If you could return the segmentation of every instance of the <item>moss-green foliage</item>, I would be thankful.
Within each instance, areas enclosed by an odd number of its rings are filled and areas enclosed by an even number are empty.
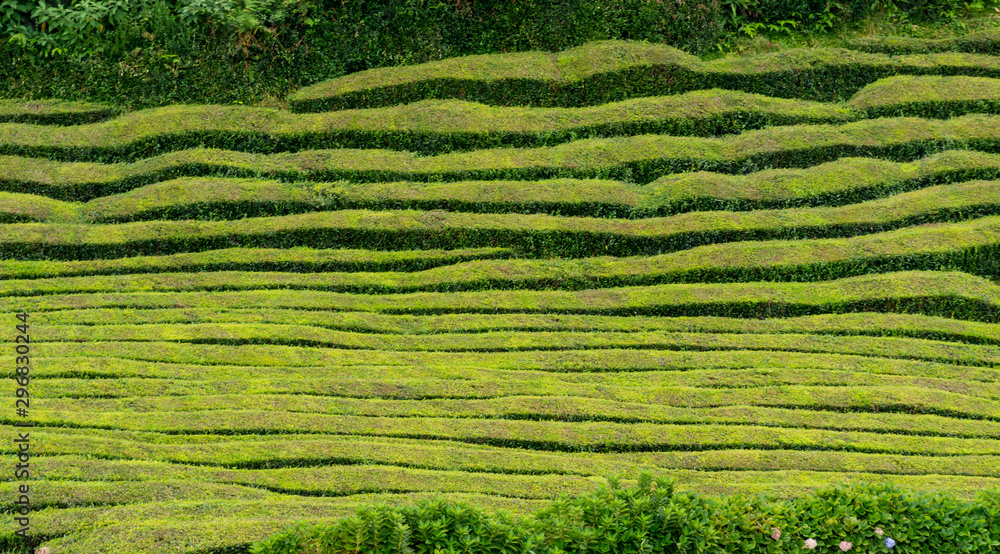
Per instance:
[[[160,397],[101,399],[88,398],[44,399],[37,404],[41,413],[94,412],[202,412],[206,410],[272,411],[376,417],[490,419],[579,422],[594,421],[702,424],[759,425],[769,427],[794,427],[972,438],[988,438],[1000,429],[1000,411],[994,386],[989,398],[926,389],[918,386],[882,385],[832,387],[828,386],[786,386],[762,397],[759,390],[656,386],[644,391],[625,386],[612,386],[600,396],[575,396],[572,384],[560,394],[557,386],[551,395],[514,395],[484,399],[352,399],[305,395],[175,395]],[[914,419],[908,411],[919,411],[923,416]],[[1000,470],[989,474],[1000,477]]]
[[[304,272],[345,271],[415,271],[477,259],[505,258],[513,254],[510,250],[497,248],[405,251],[319,250],[301,247],[281,249],[258,249],[236,248],[185,254],[157,256],[139,256],[106,260],[74,261],[36,261],[0,260],[0,279],[34,279],[48,277],[79,275],[111,275],[135,273],[231,271],[281,271]]]
[[[805,206],[835,206],[864,201],[929,186],[979,178],[994,178],[1000,175],[1000,156],[970,151],[949,150],[907,163],[893,162],[875,158],[844,158],[803,169],[769,169],[745,175],[730,175],[708,172],[678,173],[661,177],[645,186],[648,196],[641,200],[642,211],[657,213],[675,213],[690,210],[737,210]]]
[[[714,316],[733,317],[780,317],[865,311],[916,313],[987,322],[1000,322],[1000,288],[990,280],[956,272],[940,271],[916,271],[862,276],[817,283],[770,283],[680,284],[577,291],[500,291],[358,295],[317,291],[274,290],[269,291],[207,292],[143,292],[72,294],[33,296],[30,301],[36,312],[74,308],[243,308],[254,306],[409,314],[477,313],[566,313],[608,315]],[[25,297],[0,297],[0,307],[11,312],[19,310]]]
[[[854,109],[863,111],[867,117],[882,117],[911,116],[947,118],[973,113],[1000,113],[1000,80],[976,77],[898,76],[876,82],[866,87],[851,99],[848,105]]]
[[[128,164],[71,163],[12,156],[0,157],[0,189],[39,194],[61,199],[83,201],[178,176],[216,175],[245,177],[266,175],[285,180],[347,180],[358,182],[406,180],[535,179],[559,177],[608,178],[648,184],[663,175],[701,169],[733,173],[749,173],[764,167],[806,167],[847,156],[881,156],[896,161],[911,161],[939,151],[961,148],[991,152],[1000,149],[1000,116],[972,115],[943,121],[914,118],[877,119],[838,125],[808,125],[772,128],[719,138],[677,137],[654,135],[580,140],[545,148],[503,148],[429,156],[390,150],[318,150],[267,155],[207,149],[194,149],[169,153]]]
[[[76,507],[61,509],[44,509],[32,513],[32,536],[41,540],[54,551],[81,554],[99,552],[135,551],[152,552],[165,549],[230,553],[245,552],[249,545],[299,521],[318,523],[332,517],[347,516],[362,504],[375,502],[410,503],[437,497],[440,493],[423,492],[406,494],[375,494],[328,498],[304,498],[300,495],[282,495],[276,500],[248,500],[214,499],[185,500],[111,506]],[[489,509],[500,509],[516,513],[528,513],[541,507],[541,502],[524,499],[507,499],[484,495],[453,493],[448,496]],[[22,548],[23,539],[14,535],[13,517],[5,516],[6,528],[0,538],[0,547]]]
[[[384,355],[354,351],[329,352],[274,346],[260,346],[242,351],[240,359],[207,365],[193,355],[210,355],[211,362],[218,362],[218,356],[236,351],[231,347],[187,347],[188,358],[178,361],[147,360],[131,355],[137,348],[119,344],[116,350],[131,357],[80,356],[80,350],[65,353],[65,357],[43,356],[56,365],[38,369],[35,387],[47,397],[89,397],[116,398],[165,395],[299,394],[356,398],[420,399],[435,398],[474,399],[515,395],[572,396],[603,399],[656,397],[656,390],[637,397],[633,388],[641,386],[669,392],[689,388],[763,388],[784,386],[878,387],[897,386],[912,390],[916,387],[988,398],[996,398],[989,382],[997,378],[997,369],[895,358],[835,354],[737,350],[691,351],[619,350],[589,351],[529,351],[498,353],[440,353],[396,352]],[[259,365],[266,360],[278,360],[283,379],[274,378],[275,366]],[[415,364],[409,368],[392,364],[400,359]],[[72,362],[73,371],[61,366]]]
[[[292,114],[274,109],[233,106],[172,106],[136,112],[107,122],[65,129],[28,125],[0,125],[0,154],[48,157],[65,161],[124,162],[170,151],[201,146],[263,153],[329,148],[381,148],[412,151],[427,154],[498,147],[540,147],[576,139],[653,133],[710,136],[775,125],[846,122],[856,118],[856,114],[841,106],[720,90],[695,91],[683,95],[636,99],[590,107],[564,108],[497,107],[457,100],[429,100],[403,106],[313,114]]]
[[[576,106],[598,104],[622,99],[712,88],[736,90],[769,96],[823,101],[844,100],[869,83],[897,74],[965,75],[991,77],[1000,76],[1000,59],[980,54],[921,54],[897,57],[832,48],[796,49],[747,58],[725,58],[706,62],[666,45],[621,41],[598,41],[557,53],[523,52],[452,58],[417,65],[376,69],[355,73],[306,87],[288,97],[292,111],[308,112],[377,107],[411,102],[429,98],[461,98],[494,105]]]
[[[74,102],[62,100],[34,100],[0,99],[0,122],[9,123],[27,123],[39,125],[80,125],[105,120],[118,114],[119,110],[111,106],[84,102]]]
[[[38,451],[50,460],[70,460],[89,453],[104,460],[140,460],[152,458],[170,463],[176,473],[186,466],[207,467],[224,476],[217,468],[266,469],[288,467],[320,467],[334,464],[350,466],[365,463],[407,468],[468,471],[519,475],[539,474],[593,476],[630,473],[637,474],[644,468],[659,467],[691,482],[692,490],[711,491],[710,480],[695,478],[696,472],[735,470],[747,474],[833,471],[879,473],[897,478],[911,476],[910,484],[919,483],[918,476],[925,472],[945,476],[991,476],[997,472],[992,456],[912,456],[831,451],[771,450],[738,449],[682,452],[580,453],[533,451],[447,441],[330,435],[166,435],[115,430],[88,430],[40,428],[33,431],[40,438]],[[107,489],[107,481],[74,484],[55,481],[48,486],[39,482],[39,490],[61,490],[70,498],[90,497],[107,504],[124,503],[123,493]],[[280,493],[225,484],[196,482],[200,490],[223,497],[280,498]],[[141,495],[156,495],[169,485],[157,481],[164,477],[154,474],[143,481],[151,487]],[[791,411],[756,409],[751,413],[787,413]],[[961,478],[951,482],[960,485],[956,492],[961,492]],[[128,481],[117,481],[125,491]],[[837,415],[826,411],[818,416]],[[745,477],[737,477],[737,481],[750,481]],[[87,468],[94,472],[97,462]],[[781,494],[791,492],[778,488]]]
[[[497,315],[475,314],[424,316],[390,315],[359,312],[334,312],[260,308],[250,309],[215,310],[209,309],[186,309],[182,311],[166,309],[126,310],[89,309],[56,311],[35,314],[36,323],[52,327],[63,325],[106,325],[190,323],[225,323],[303,325],[335,330],[382,334],[424,335],[446,333],[481,333],[495,331],[578,331],[651,332],[798,333],[844,335],[900,336],[962,342],[969,344],[1000,344],[1000,328],[992,324],[913,314],[848,313],[776,319],[745,319],[710,317],[691,317],[669,318],[527,314],[507,314]]]
[[[988,29],[983,31],[976,32],[963,36],[945,39],[922,39],[907,37],[880,37],[855,39],[849,42],[851,48],[867,52],[888,54],[892,55],[946,52],[963,52],[993,55],[1000,55],[1000,29]]]
[[[104,222],[152,219],[226,219],[297,212],[354,208],[377,209],[409,209],[513,213],[548,213],[552,215],[635,218],[667,215],[692,210],[741,210],[811,206],[835,206],[865,201],[920,188],[972,179],[1000,177],[1000,156],[972,151],[950,150],[911,162],[898,163],[872,158],[844,158],[803,169],[773,169],[740,176],[702,171],[665,175],[643,187],[622,181],[589,179],[554,179],[535,181],[491,181],[356,183],[347,181],[289,184],[273,181],[211,177],[184,177],[141,187],[124,194],[96,198],[82,205],[66,204],[44,197],[9,194],[3,208],[12,222],[23,220],[62,222]]]
[[[414,252],[316,251],[302,248],[285,251],[262,249],[233,249],[167,256],[68,262],[0,262],[0,296],[26,296],[90,292],[303,289],[364,293],[501,289],[551,289],[574,290],[680,282],[813,281],[892,271],[953,269],[990,278],[1000,275],[997,252],[1000,241],[1000,217],[993,216],[960,223],[909,227],[895,231],[848,238],[785,241],[733,242],[697,247],[663,255],[623,258],[601,257],[576,260],[493,260],[507,252],[485,249],[422,255]],[[86,276],[42,278],[45,274],[75,274]],[[205,273],[193,275],[183,271],[196,268]],[[142,275],[117,275],[138,272]]]
[[[972,151],[950,150],[911,162],[898,163],[872,158],[844,158],[803,169],[773,169],[740,176],[702,171],[665,175],[643,187],[622,181],[589,179],[556,179],[529,181],[490,180],[486,181],[357,183],[347,181],[290,184],[277,181],[212,177],[183,177],[141,187],[122,194],[96,198],[84,204],[67,204],[49,198],[8,193],[2,208],[10,221],[103,222],[155,219],[228,219],[310,211],[355,208],[378,209],[410,209],[513,213],[548,213],[552,215],[631,218],[673,214],[690,210],[742,210],[807,206],[834,206],[864,201],[919,188],[977,178],[1000,178],[1000,156]]]
[[[944,118],[973,113],[997,113],[1000,109],[1000,80],[980,77],[900,76],[876,81],[855,94],[846,107],[723,90],[702,90],[675,96],[647,97],[589,107],[551,108],[495,107],[459,100],[425,100],[402,106],[312,114],[291,114],[273,109],[232,106],[173,106],[135,112],[108,122],[64,128],[19,124],[0,125],[0,154],[46,157],[63,161],[124,162],[197,146],[262,153],[330,148],[387,149],[412,151],[424,155],[502,147],[542,147],[579,139],[656,133],[661,134],[713,136],[778,125],[846,122],[865,117],[906,116]]]
[[[869,202],[837,207],[741,212],[692,212],[668,217],[633,220],[561,217],[545,215],[472,214],[445,212],[348,210],[224,221],[160,221],[99,225],[24,223],[0,227],[0,252],[22,259],[90,259],[175,253],[232,247],[271,248],[306,246],[313,248],[415,249],[432,248],[510,248],[529,256],[654,255],[692,248],[699,245],[754,240],[795,239],[865,235],[913,225],[961,220],[998,213],[999,181],[976,181],[954,185],[931,187]],[[978,274],[997,275],[996,261],[988,256],[996,242],[993,217],[984,217],[963,225],[926,229],[926,233],[947,239],[948,250],[962,250],[942,263]],[[903,249],[888,245],[879,248],[881,256],[904,256],[928,252],[930,245],[918,238],[925,230],[901,229],[899,233],[920,242],[920,247]],[[820,260],[838,263],[872,254],[848,254],[850,245],[843,249],[826,242],[828,254],[822,254]],[[757,265],[730,246],[719,255],[730,260],[743,257],[744,263],[724,262],[724,265]],[[931,262],[907,258],[887,267],[918,269]],[[765,278],[768,270],[761,268],[751,279]],[[789,265],[793,260],[779,254],[783,261],[775,265]],[[684,268],[690,271],[699,266],[688,262]],[[829,275],[834,276],[845,269],[831,269]]]
[[[1000,354],[995,346],[950,344],[946,350],[940,342],[923,339],[841,336],[816,336],[804,334],[749,334],[637,332],[626,333],[526,332],[499,332],[472,334],[409,336],[360,334],[301,326],[218,324],[162,325],[148,324],[139,326],[64,327],[53,330],[47,342],[158,342],[165,341],[226,344],[284,344],[355,350],[458,352],[468,351],[501,352],[538,350],[615,349],[700,351],[715,350],[762,350],[836,353],[934,361],[989,367],[1000,363]],[[115,350],[118,345],[109,345],[109,350]]]
[[[828,550],[849,539],[859,551],[885,550],[874,534],[876,524],[895,537],[902,552],[991,550],[999,526],[994,495],[963,505],[942,491],[969,497],[1000,484],[1000,58],[979,53],[887,55],[823,48],[705,62],[661,45],[683,8],[626,0],[620,7],[645,28],[628,32],[650,43],[605,41],[551,55],[518,41],[513,55],[464,58],[354,75],[316,87],[312,108],[417,101],[414,105],[292,115],[275,109],[180,105],[77,126],[0,123],[0,312],[30,312],[31,414],[0,416],[9,432],[33,423],[33,532],[58,554],[248,553],[251,544],[297,520],[318,525],[372,501],[410,503],[437,494],[528,514],[559,493],[583,494],[614,473],[675,478],[678,488],[710,494],[769,492],[771,499],[711,499],[672,493],[654,501],[652,477],[640,477],[638,489],[612,488],[582,501],[559,500],[532,520],[425,504],[416,508],[366,509],[373,521],[341,520],[325,535],[328,552],[381,551],[368,539],[423,540],[502,549],[528,541],[544,552],[799,551],[806,535]],[[364,33],[398,19],[454,8],[428,0],[418,10],[334,5],[365,21],[355,29],[338,22],[340,48],[378,43],[388,57],[405,24],[375,38]],[[161,30],[126,48],[132,61],[158,56],[156,42],[184,31],[154,13]],[[809,489],[860,480],[936,491],[934,498],[906,495],[886,486],[829,490],[808,497]],[[276,47],[285,30],[242,34],[244,53]],[[171,98],[187,98],[187,58],[156,58],[176,72]],[[268,543],[322,551],[303,526]],[[313,38],[332,27],[318,22],[290,51],[287,65],[314,50]],[[529,5],[474,2],[462,10],[495,16]],[[596,19],[585,0],[557,24],[568,28]],[[10,514],[1,522],[0,551],[18,544]],[[135,86],[130,64],[117,65],[121,79],[97,89]],[[586,521],[614,502],[617,516]],[[457,524],[432,541],[429,528]],[[794,14],[806,0],[780,0]],[[0,445],[0,454],[15,455],[16,444]],[[380,62],[354,59],[353,70]]]
[[[247,179],[226,179],[205,177],[172,180],[153,184],[118,195],[95,198],[79,208],[79,219],[91,223],[118,221],[167,219],[236,219],[280,215],[313,211],[323,207],[317,196],[305,188],[275,181],[262,181]]]
[[[196,411],[93,412],[36,410],[30,419],[34,427],[68,427],[114,429],[175,434],[283,434],[290,433],[380,436],[457,441],[536,450],[618,452],[713,450],[743,448],[763,449],[828,450],[926,455],[999,455],[1000,448],[990,436],[961,438],[946,435],[947,427],[937,436],[907,435],[882,431],[843,430],[773,427],[747,420],[737,425],[710,423],[697,424],[679,423],[576,421],[570,425],[566,421],[550,420],[435,417],[405,417],[365,416],[222,409]]]

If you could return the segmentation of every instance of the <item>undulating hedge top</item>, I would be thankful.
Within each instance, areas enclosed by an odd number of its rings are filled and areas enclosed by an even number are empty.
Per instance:
[[[945,39],[923,39],[908,37],[871,37],[855,39],[848,42],[850,48],[873,53],[896,54],[906,54],[948,52],[963,52],[993,55],[1000,55],[1000,29],[988,29],[968,34],[964,36]]]
[[[281,110],[235,106],[210,106],[178,105],[139,111],[102,123],[70,127],[0,124],[0,151],[43,155],[64,150],[115,150],[131,158],[148,156],[171,148],[171,143],[186,144],[185,137],[210,139],[221,148],[267,151],[309,147],[362,145],[428,151],[445,149],[450,135],[462,136],[472,147],[527,142],[544,143],[548,134],[567,135],[570,130],[586,135],[636,134],[656,130],[678,134],[712,134],[713,129],[738,133],[739,127],[727,128],[725,120],[756,118],[750,125],[851,121],[859,116],[848,109],[831,104],[768,97],[735,91],[703,90],[680,95],[642,98],[582,108],[497,107],[458,100],[426,100],[402,106],[310,114],[294,114]],[[279,140],[289,143],[281,148],[257,143]],[[505,140],[486,140],[490,134],[512,135]],[[253,135],[257,141],[245,139],[238,143],[232,135]],[[437,144],[419,144],[424,136]]]
[[[0,122],[17,122],[52,125],[70,125],[83,124],[102,120],[115,116],[120,112],[117,108],[102,104],[51,99],[37,100],[9,99],[0,99]]]
[[[36,312],[67,309],[96,308],[201,308],[224,309],[258,307],[411,314],[476,313],[565,313],[607,315],[648,315],[677,316],[710,315],[729,317],[781,317],[865,311],[898,311],[995,323],[1000,322],[1000,286],[989,279],[953,271],[906,271],[882,274],[873,274],[822,282],[790,283],[763,282],[711,284],[674,284],[582,290],[434,292],[363,295],[310,290],[152,292],[34,295],[30,300]],[[8,311],[19,310],[26,297],[0,297],[0,307]],[[98,356],[108,356],[107,352],[94,352]]]
[[[957,223],[914,227],[844,239],[739,242],[709,245],[651,257],[597,257],[553,260],[495,259],[501,252],[456,251],[450,256],[441,254],[421,256],[405,252],[396,254],[358,251],[290,250],[285,257],[263,249],[230,249],[167,257],[61,262],[8,262],[0,265],[0,295],[17,296],[87,292],[170,290],[248,290],[280,287],[355,292],[384,292],[560,288],[565,290],[674,282],[768,281],[809,281],[902,270],[958,269],[991,278],[1000,272],[1000,216]],[[56,274],[90,276],[38,279]],[[151,267],[143,272],[138,262],[144,262]],[[116,267],[122,273],[137,273],[141,275],[112,274]],[[155,267],[164,273],[152,273]]]
[[[902,109],[908,104],[923,103],[932,104],[954,102],[999,101],[1000,97],[1000,79],[962,76],[958,77],[932,76],[918,76],[902,75],[880,80],[867,86],[856,94],[848,103],[851,108],[862,110],[877,108],[885,110]]]
[[[625,98],[721,87],[775,96],[820,100],[844,99],[867,84],[884,77],[899,74],[935,74],[1000,76],[1000,58],[980,54],[958,53],[890,56],[837,48],[795,49],[745,58],[724,58],[706,62],[666,45],[619,41],[598,41],[558,53],[525,52],[452,58],[411,66],[381,68],[355,73],[306,87],[288,97],[291,110],[300,112],[390,105],[427,98],[460,98],[498,105],[580,106]]]
[[[319,150],[266,155],[210,149],[194,149],[170,153],[128,164],[63,163],[40,159],[0,156],[0,187],[65,199],[85,200],[176,176],[215,174],[236,176],[271,175],[282,179],[347,180],[359,182],[402,180],[531,179],[558,177],[624,178],[646,184],[666,174],[703,169],[735,173],[753,172],[766,164],[775,167],[807,167],[842,157],[880,155],[899,161],[909,161],[937,151],[959,147],[991,151],[1000,150],[1000,116],[971,115],[947,120],[900,118],[867,120],[840,125],[808,125],[772,128],[719,138],[679,137],[652,135],[581,140],[546,148],[502,148],[429,156],[390,150]]]
[[[347,208],[388,209],[445,209],[451,211],[514,213],[545,213],[568,216],[614,217],[652,217],[693,210],[740,210],[811,206],[835,206],[865,201],[938,184],[955,183],[969,178],[1000,178],[1000,156],[972,151],[950,150],[911,162],[900,163],[871,158],[844,158],[804,169],[773,169],[740,176],[702,171],[666,175],[643,187],[616,180],[579,179],[458,181],[441,183],[425,182],[352,183],[347,181],[308,183],[285,183],[281,181],[214,177],[184,177],[147,185],[122,194],[101,197],[82,204],[65,202],[42,196],[0,192],[0,217],[8,216],[9,222],[25,221],[70,222],[123,222],[141,219],[228,219]]]
[[[328,148],[380,148],[415,151],[424,155],[505,146],[517,147],[546,146],[578,139],[652,133],[678,135],[715,136],[765,127],[809,123],[835,123],[887,115],[944,118],[973,113],[1000,113],[1000,79],[959,76],[896,76],[874,82],[857,93],[846,105],[769,97],[719,89],[695,91],[673,96],[654,96],[579,108],[499,107],[452,99],[433,99],[392,107],[305,114],[295,114],[273,109],[236,106],[171,106],[135,112],[103,123],[66,127],[0,123],[0,153],[45,157],[68,161],[124,162],[200,145],[223,149],[268,153],[280,151]]]

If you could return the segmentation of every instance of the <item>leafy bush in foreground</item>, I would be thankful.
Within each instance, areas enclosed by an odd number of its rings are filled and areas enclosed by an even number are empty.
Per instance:
[[[1000,544],[1000,495],[995,491],[983,492],[975,502],[965,502],[944,494],[913,493],[884,485],[851,485],[819,490],[800,498],[784,501],[762,497],[735,496],[718,498],[675,492],[673,482],[642,475],[635,487],[621,488],[615,479],[592,494],[575,498],[562,497],[529,518],[519,519],[441,500],[426,500],[414,506],[392,507],[386,505],[361,508],[356,515],[328,525],[299,526],[251,546],[252,554],[345,553],[528,553],[605,552],[628,553],[679,552],[783,552],[816,549],[820,552],[840,551],[887,552],[898,544],[904,552],[995,552]]]

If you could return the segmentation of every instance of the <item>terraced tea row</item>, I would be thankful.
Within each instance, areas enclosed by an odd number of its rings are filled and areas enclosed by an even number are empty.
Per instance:
[[[864,88],[844,105],[783,99],[723,90],[694,91],[677,96],[657,96],[582,108],[545,108],[495,107],[458,100],[426,100],[402,106],[315,114],[291,114],[274,109],[225,106],[175,106],[139,111],[109,122],[74,127],[70,129],[28,125],[0,125],[0,154],[50,158],[65,161],[128,162],[167,152],[201,147],[262,153],[339,148],[407,150],[426,155],[503,147],[543,147],[580,139],[650,134],[713,136],[783,125],[841,123],[876,117],[950,118],[972,113],[1000,113],[1000,79],[969,77],[905,77],[883,79]]]
[[[55,328],[37,344],[79,342],[95,342],[107,344],[110,352],[117,348],[105,341],[117,343],[166,341],[208,344],[263,344],[317,346],[336,349],[389,351],[393,355],[400,351],[457,352],[473,351],[492,352],[543,350],[614,349],[665,350],[765,350],[811,352],[829,352],[898,358],[920,359],[989,367],[1000,363],[1000,348],[989,345],[968,345],[952,343],[945,349],[940,341],[910,338],[812,335],[806,334],[639,332],[620,333],[607,331],[596,333],[564,332],[501,332],[422,335],[376,335],[338,331],[296,325],[219,324],[149,324],[145,325],[110,325]],[[375,353],[373,360],[381,356]]]
[[[661,216],[692,210],[741,210],[811,206],[840,206],[937,185],[1000,177],[1000,156],[966,151],[947,151],[907,164],[868,158],[847,158],[801,170],[765,170],[744,176],[702,172],[666,175],[643,187],[621,181],[565,179],[534,181],[463,181],[447,183],[402,182],[357,184],[348,182],[318,183],[308,186],[267,180],[196,177],[179,178],[144,186],[120,195],[97,198],[85,203],[69,203],[42,196],[0,192],[0,216],[11,222],[23,221],[80,222],[96,223],[154,219],[237,219],[246,217],[353,208],[384,209],[445,209],[453,211],[516,213],[547,213],[564,216],[633,217]]]
[[[972,115],[940,121],[912,118],[875,119],[835,126],[825,125],[777,127],[718,138],[680,137],[653,135],[580,140],[545,148],[505,148],[429,156],[391,150],[318,150],[267,155],[208,149],[194,149],[169,153],[128,164],[101,164],[0,156],[0,189],[24,193],[39,194],[61,199],[86,200],[181,176],[215,175],[237,177],[267,176],[287,180],[328,180],[345,179],[358,182],[406,180],[443,180],[577,178],[611,178],[647,184],[666,174],[699,170],[739,173],[755,172],[763,166],[783,168],[806,167],[848,156],[881,156],[897,161],[911,161],[944,150],[962,148],[991,152],[999,149],[1000,116]]]
[[[33,519],[36,536],[54,549],[63,551],[104,552],[120,549],[123,544],[148,552],[163,550],[165,541],[172,540],[183,543],[185,547],[198,550],[228,548],[255,540],[286,528],[298,521],[317,523],[352,514],[360,506],[380,501],[411,503],[440,494],[426,493],[361,495],[337,498],[304,498],[300,495],[280,495],[264,501],[223,499],[185,500],[103,507],[76,507],[36,512]],[[482,495],[454,493],[448,496],[480,506],[519,513],[529,513],[541,507],[544,502],[520,499],[507,499]],[[6,531],[0,538],[0,547],[15,547],[21,539]],[[8,529],[13,527],[13,518],[5,517]],[[89,530],[81,534],[80,529]]]
[[[91,470],[104,460],[141,460],[147,457],[178,465],[248,469],[370,464],[403,468],[453,470],[481,473],[524,475],[562,475],[593,476],[623,474],[654,468],[709,471],[732,471],[746,474],[795,471],[814,472],[831,471],[905,475],[920,475],[921,470],[944,475],[991,475],[996,473],[994,456],[916,456],[911,459],[897,455],[827,451],[815,452],[796,450],[718,450],[699,452],[557,453],[477,445],[451,441],[428,441],[379,437],[320,435],[253,436],[249,435],[165,435],[103,430],[82,431],[73,429],[44,428],[35,431],[43,439],[42,458],[48,460],[79,459],[79,454],[90,454],[79,446],[91,440],[97,459],[90,463]],[[242,494],[272,496],[266,491],[256,489]],[[66,486],[72,483],[55,481],[38,485]],[[155,476],[149,476],[141,482],[156,486]],[[206,488],[210,483],[192,483]]]
[[[53,99],[37,100],[0,99],[0,122],[7,123],[25,123],[47,125],[79,125],[106,120],[119,114],[119,110],[112,106],[86,102],[77,102]]]
[[[305,395],[210,395],[135,397],[108,399],[78,398],[47,400],[37,403],[47,425],[71,412],[105,417],[110,413],[138,412],[143,413],[205,413],[211,411],[259,413],[268,410],[311,417],[330,414],[370,417],[490,419],[586,422],[753,425],[768,427],[808,428],[970,438],[987,438],[1000,431],[1000,415],[995,389],[990,399],[924,389],[920,387],[857,387],[785,386],[762,399],[760,390],[749,389],[708,390],[695,388],[663,387],[637,393],[625,387],[614,387],[600,395],[574,396],[572,387],[553,395],[520,395],[474,399],[438,399],[404,400],[358,399]],[[887,413],[879,416],[851,413],[819,414],[825,411]],[[945,417],[911,418],[913,411]]]
[[[876,251],[860,255],[864,258],[902,257],[902,266],[887,265],[886,269],[921,269],[920,254],[936,253],[950,260],[944,264],[978,273],[993,271],[988,252],[996,242],[996,216],[936,227],[905,228],[914,225],[967,219],[1000,213],[997,200],[1000,181],[978,182],[924,189],[866,203],[837,207],[745,212],[692,212],[664,218],[614,220],[533,215],[469,214],[441,212],[348,210],[279,217],[220,221],[141,222],[103,225],[53,224],[13,224],[0,227],[0,252],[21,259],[97,259],[233,248],[269,249],[287,247],[388,249],[455,248],[506,248],[533,257],[562,253],[567,257],[657,255],[674,251],[675,272],[751,265],[736,244],[712,244],[775,239],[813,239],[825,237],[853,237],[839,240],[815,240],[798,244],[759,242],[747,246],[757,254],[768,250],[770,266],[798,265],[792,257],[814,251],[820,263],[839,262],[857,254],[858,247],[870,247]],[[709,263],[692,258],[688,250],[701,245],[712,245],[698,254],[712,253]],[[901,245],[888,243],[904,236],[915,244]],[[746,278],[755,279],[771,270],[762,269]],[[65,277],[66,282],[101,279]],[[93,267],[107,266],[110,262],[92,262]],[[125,279],[152,279],[134,275]],[[285,279],[302,279],[288,274]]]
[[[273,264],[286,271],[242,271],[231,269],[209,272],[216,264],[231,268],[234,263],[205,263],[231,256],[238,259],[262,249],[211,251],[201,256],[179,256],[173,259],[205,261],[194,265],[200,273],[174,272],[185,267],[165,267],[171,272],[125,275],[101,275],[117,265],[136,265],[127,259],[87,262],[17,262],[14,268],[26,273],[48,269],[86,271],[92,275],[0,280],[0,297],[124,291],[199,291],[289,289],[358,293],[399,293],[417,291],[460,291],[494,289],[521,290],[560,288],[566,290],[692,282],[803,281],[906,270],[954,268],[987,277],[997,272],[1000,217],[990,217],[954,224],[921,227],[844,239],[728,243],[698,247],[675,253],[646,257],[606,257],[569,260],[491,260],[489,250],[485,260],[463,261],[460,252],[453,258],[414,260],[428,265],[454,263],[417,271],[364,271],[365,255],[361,251],[348,251],[361,271],[323,272],[323,259],[333,258],[338,251],[301,251],[301,265],[284,265],[277,261],[244,262],[252,269]],[[405,253],[396,258],[406,264]]]
[[[30,416],[0,415],[8,431],[32,422],[32,528],[56,554],[99,554],[238,551],[297,520],[327,521],[369,501],[408,502],[438,494],[524,513],[560,493],[586,493],[610,475],[672,477],[683,492],[796,495],[835,481],[875,481],[970,496],[1000,484],[1000,91],[1000,56],[973,54],[890,56],[823,48],[707,62],[655,44],[601,42],[554,55],[540,52],[469,58],[367,72],[308,88],[290,101],[298,112],[357,104],[367,109],[311,114],[232,106],[172,106],[75,127],[0,123],[0,163],[0,310],[30,312]],[[993,35],[969,39],[961,48],[992,52]],[[0,549],[15,545],[12,515]],[[13,493],[16,479],[0,475],[0,489]]]
[[[621,41],[597,41],[556,53],[534,51],[450,58],[411,66],[379,68],[355,73],[306,87],[289,97],[290,109],[299,112],[318,112],[339,109],[368,108],[407,103],[430,98],[461,98],[500,106],[570,106],[591,105],[631,98],[714,88],[734,90],[777,97],[827,101],[845,99],[868,84],[892,75],[959,75],[992,77],[1000,75],[997,58],[988,55],[955,53],[896,56],[863,53],[839,48],[794,49],[751,57],[728,57],[707,62],[666,45]]]
[[[774,283],[678,284],[578,291],[500,291],[358,295],[317,291],[268,290],[202,292],[66,294],[30,297],[36,312],[86,308],[197,308],[226,309],[255,307],[431,315],[450,313],[522,313],[689,316],[758,317],[787,317],[828,313],[875,311],[924,314],[987,322],[999,322],[1000,288],[990,280],[958,272],[930,271],[868,275],[816,283]],[[0,297],[0,306],[11,313],[19,309],[25,297]]]
[[[357,365],[358,354],[347,352],[350,365],[304,365],[279,358],[289,352],[285,348],[257,348],[259,364],[263,353],[279,357],[276,366],[252,365],[241,359],[242,365],[206,364],[204,360],[182,363],[114,357],[99,358],[83,355],[44,356],[44,360],[75,365],[73,370],[53,369],[39,373],[38,389],[55,398],[121,398],[133,396],[171,396],[249,394],[294,394],[348,398],[427,399],[476,399],[523,395],[617,398],[630,387],[648,386],[669,397],[690,388],[741,389],[787,386],[872,387],[898,386],[908,390],[916,388],[995,399],[990,383],[998,377],[996,369],[926,361],[839,354],[812,354],[776,351],[739,351],[677,352],[624,350],[496,353],[440,353],[428,356],[399,351],[397,360],[416,365],[409,373],[383,359],[367,367]],[[276,371],[287,377],[283,380],[273,376]],[[317,353],[298,351],[302,355]]]
[[[0,279],[34,279],[55,276],[90,275],[117,275],[138,273],[232,271],[284,271],[288,272],[417,271],[473,260],[495,259],[510,257],[515,253],[509,249],[492,248],[439,250],[389,251],[357,250],[324,250],[296,247],[284,249],[246,248],[232,248],[194,253],[95,260],[51,261],[0,260]]]
[[[750,319],[707,317],[654,318],[640,317],[519,314],[488,315],[472,314],[427,316],[389,315],[366,312],[331,312],[327,311],[274,309],[260,307],[239,309],[146,309],[139,311],[96,309],[64,310],[34,314],[35,323],[58,333],[63,326],[80,331],[90,326],[109,325],[201,324],[292,325],[361,333],[407,335],[431,335],[447,333],[485,333],[501,331],[540,332],[574,331],[579,332],[623,332],[752,333],[801,333],[821,335],[897,336],[977,344],[1000,344],[1000,325],[912,314],[847,313],[776,319]]]

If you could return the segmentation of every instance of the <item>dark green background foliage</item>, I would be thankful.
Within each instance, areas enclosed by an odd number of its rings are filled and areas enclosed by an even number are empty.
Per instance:
[[[840,22],[859,20],[877,9],[889,9],[913,20],[955,17],[952,1],[900,0],[893,2],[806,0],[515,0],[245,0],[49,0],[50,4],[8,1],[0,9],[0,51],[10,62],[0,66],[0,97],[85,99],[139,108],[176,103],[253,103],[282,97],[297,88],[348,73],[377,67],[419,63],[453,56],[529,50],[557,51],[595,40],[623,39],[665,43],[699,55],[712,52],[728,33],[739,33],[744,26],[794,21],[797,30],[822,31]]]

